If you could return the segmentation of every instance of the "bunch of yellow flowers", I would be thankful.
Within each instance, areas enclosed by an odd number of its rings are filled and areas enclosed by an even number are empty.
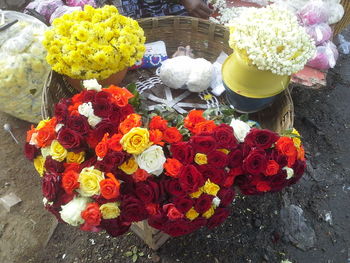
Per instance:
[[[86,5],[83,11],[78,11],[68,14],[54,20],[52,28],[45,33],[45,37],[43,43],[48,52],[46,59],[54,71],[68,76],[75,79],[106,79],[111,75],[133,65],[142,58],[145,51],[145,38],[143,30],[136,21],[130,18],[120,15],[116,7],[108,5],[96,9],[90,6]]]

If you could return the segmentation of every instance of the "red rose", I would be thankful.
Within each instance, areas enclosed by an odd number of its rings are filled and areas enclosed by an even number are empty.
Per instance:
[[[181,187],[179,180],[168,180],[164,182],[164,184],[165,188],[168,193],[174,196],[184,196],[185,194]]]
[[[243,154],[241,150],[237,148],[231,151],[228,156],[228,167],[233,168],[242,166],[243,156]]]
[[[101,99],[109,99],[111,98],[111,94],[102,90],[103,91],[100,91],[95,93],[94,101],[97,101]]]
[[[236,177],[243,174],[243,171],[241,167],[236,167],[238,168],[233,168],[228,172],[227,176],[224,181],[222,185],[222,186],[226,187],[230,187],[234,184]]]
[[[225,208],[216,208],[213,216],[209,218],[207,225],[208,228],[211,229],[215,228],[216,227],[225,221],[229,214],[229,211]]]
[[[66,127],[68,127],[74,131],[82,135],[84,135],[88,133],[90,129],[90,126],[85,116],[80,115],[78,116],[71,116],[67,119],[66,123]]]
[[[54,115],[57,119],[58,122],[64,122],[66,119],[68,115],[68,110],[67,101],[63,100],[60,101],[60,102],[55,105],[54,111]]]
[[[63,174],[62,181],[62,186],[66,193],[68,194],[72,194],[74,190],[78,188],[80,184],[79,185],[78,179],[79,175],[76,171],[72,170],[69,170]]]
[[[188,164],[192,162],[194,156],[192,146],[187,142],[180,142],[172,144],[171,143],[170,149],[173,158],[177,159],[179,161],[183,164]]]
[[[95,94],[98,93],[94,90],[84,90],[82,93],[82,102],[85,103],[89,102],[93,102],[95,98]]]
[[[257,190],[261,192],[267,192],[271,190],[271,187],[268,182],[264,181],[259,181],[258,183],[257,181],[256,188]]]
[[[182,219],[181,220],[171,221],[167,222],[163,230],[163,231],[171,236],[175,237],[185,235],[191,232],[191,227],[190,229],[189,224],[186,220]]]
[[[43,196],[49,200],[47,201],[54,201],[56,198],[57,193],[59,192],[60,186],[60,176],[56,175],[58,174],[50,173],[45,173],[45,174],[42,180],[42,188]]]
[[[85,221],[85,223],[91,226],[96,226],[100,225],[101,219],[102,214],[101,214],[99,206],[97,203],[89,203],[86,208],[81,214],[82,217]]]
[[[197,212],[201,214],[206,212],[206,211],[210,209],[214,196],[206,194],[203,193],[196,201],[194,207]]]
[[[164,212],[166,213],[168,218],[171,220],[177,220],[183,218],[184,216],[175,206],[174,204],[170,203],[163,206],[163,208]]]
[[[252,182],[254,178],[254,176],[252,175],[241,175],[236,178],[235,183],[239,188],[241,193],[245,195],[248,195],[261,194],[261,192],[259,193],[256,189],[255,184],[254,186]]]
[[[191,232],[193,232],[206,225],[207,223],[207,219],[206,219],[202,217],[197,217],[197,218],[189,223],[190,231]]]
[[[26,143],[24,147],[24,153],[27,159],[32,161],[37,156],[39,152],[37,148],[35,147],[37,146],[31,145],[28,143]]]
[[[62,146],[67,149],[77,148],[81,146],[83,140],[81,135],[75,131],[69,128],[63,128],[59,131],[57,139]]]
[[[234,136],[234,132],[232,127],[226,124],[221,124],[214,130],[214,134],[213,135],[217,143],[217,147],[220,148],[232,149],[233,148],[237,145],[237,141],[235,137]]]
[[[159,184],[154,181],[150,180],[146,180],[148,181],[136,183],[135,190],[137,197],[145,203],[156,203],[159,201],[160,193]]]
[[[279,164],[275,161],[274,160],[270,160],[267,162],[266,171],[265,169],[264,174],[267,176],[271,176],[277,174],[280,169],[280,168]]]
[[[294,176],[288,181],[288,185],[291,185],[297,182],[302,176],[303,175],[306,168],[306,163],[305,161],[297,160],[294,164],[292,168],[293,168],[294,172]]]
[[[279,166],[280,167],[284,167],[288,165],[288,160],[287,156],[284,155],[278,151],[274,149],[273,149],[270,154],[269,153],[268,159],[275,160]]]
[[[264,151],[255,149],[250,152],[248,156],[244,159],[243,164],[243,169],[248,173],[254,175],[258,175],[265,171],[267,163],[266,155]]]
[[[155,215],[159,213],[159,204],[152,203],[148,203],[147,205],[146,203],[146,207],[145,205],[147,211],[149,215]]]
[[[205,179],[209,179],[214,183],[220,185],[222,184],[225,178],[224,175],[224,170],[222,169],[218,169],[214,166],[210,165],[200,165],[198,168],[204,178]]]
[[[232,202],[235,196],[235,192],[230,188],[221,188],[217,195],[220,200],[220,206],[229,206]]]
[[[207,158],[208,164],[214,166],[218,168],[222,168],[226,166],[228,161],[228,157],[225,153],[218,151],[211,151],[207,156]]]
[[[105,229],[108,234],[114,237],[121,235],[127,232],[129,229],[131,225],[131,223],[129,222],[125,222],[120,219],[120,217],[118,217],[114,219],[107,219],[109,220],[103,219],[102,218],[101,223],[100,226],[104,229]]]
[[[122,121],[129,115],[133,113],[134,113],[134,108],[129,104],[127,104],[127,105],[121,108],[120,109],[120,121]]]
[[[192,199],[188,197],[179,197],[181,198],[176,198],[174,201],[174,203],[176,207],[180,212],[184,214],[186,213],[193,207],[194,203]]]
[[[279,135],[276,133],[269,130],[252,128],[248,134],[247,135],[244,142],[245,143],[251,147],[257,147],[262,149],[266,149],[271,148],[272,144],[273,144],[279,139]]]
[[[63,163],[55,160],[53,160],[51,156],[47,156],[46,160],[45,161],[44,166],[47,172],[56,173],[60,173],[64,172],[65,169]]]
[[[97,141],[101,141],[105,134],[108,133],[110,137],[116,133],[118,131],[117,126],[109,121],[105,120],[102,121],[96,125],[94,133],[95,138],[96,136]]]
[[[107,99],[99,98],[100,99],[96,99],[94,103],[91,105],[93,105],[94,113],[97,116],[102,118],[106,118],[106,117],[110,116],[112,109],[112,105]]]
[[[168,220],[167,216],[163,213],[158,213],[149,217],[148,222],[150,226],[159,230],[163,231]]]
[[[104,171],[105,172],[110,172],[115,168],[119,166],[124,162],[126,157],[126,153],[124,152],[118,152],[110,151],[103,159],[102,161],[98,161],[96,164],[96,167],[100,170]]]
[[[121,209],[122,213],[121,214],[121,218],[123,221],[130,222],[134,222],[141,221],[147,218],[148,217],[148,213],[144,206],[143,202],[142,202],[138,199],[130,195],[125,195],[123,198],[121,205]]]
[[[79,167],[80,168],[80,172],[83,168],[94,166],[96,163],[96,156],[92,157],[88,159],[82,163],[81,163]]]
[[[197,152],[204,153],[208,153],[216,149],[216,145],[217,147],[215,140],[212,136],[208,136],[196,135],[197,136],[192,136],[190,141],[192,146],[196,153]]]
[[[187,193],[192,193],[198,191],[198,188],[204,185],[204,180],[202,174],[197,170],[195,166],[191,165],[186,165],[181,169],[179,177],[179,182],[180,184],[182,189]]]
[[[155,130],[157,129],[161,131],[165,131],[168,127],[168,121],[159,116],[153,116],[149,124],[149,129]]]

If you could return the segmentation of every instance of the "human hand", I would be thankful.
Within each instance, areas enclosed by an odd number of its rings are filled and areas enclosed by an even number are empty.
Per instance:
[[[186,9],[191,16],[197,17],[205,19],[208,19],[211,14],[212,14],[213,10],[208,7],[202,0],[181,0],[181,3]]]

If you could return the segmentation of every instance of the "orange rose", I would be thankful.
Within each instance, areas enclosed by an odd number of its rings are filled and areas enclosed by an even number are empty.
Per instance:
[[[172,158],[168,158],[165,164],[164,163],[164,167],[166,171],[166,175],[170,176],[171,177],[177,178],[179,175],[180,171],[183,166],[181,162],[180,162],[176,159]]]
[[[140,127],[142,125],[141,116],[138,114],[135,113],[128,115],[126,119],[124,121],[120,123],[119,127],[119,131],[123,134],[125,134],[129,132],[132,128],[136,127]]]
[[[89,203],[86,208],[82,213],[81,211],[81,216],[85,221],[88,225],[93,226],[97,226],[100,224],[102,215],[100,211],[100,209],[98,203],[94,202],[96,203]]]
[[[182,141],[182,135],[176,127],[170,127],[172,128],[167,128],[164,132],[163,137],[166,142],[170,143],[174,143]]]
[[[139,168],[136,172],[132,174],[132,177],[135,182],[139,182],[147,180],[147,178],[151,175],[144,170]]]
[[[113,150],[114,151],[122,151],[122,144],[121,146],[120,141],[123,136],[122,134],[114,134],[108,141],[108,145],[109,149]]]
[[[99,182],[100,186],[101,195],[106,199],[110,199],[117,198],[119,195],[120,191],[120,182],[116,179],[112,173],[107,173],[106,176],[110,178],[106,179],[105,179]]]
[[[69,171],[74,171],[78,173],[80,170],[80,164],[76,163],[68,163],[64,162],[63,164],[65,169],[65,173]]]
[[[191,110],[184,120],[184,127],[192,131],[192,130],[197,123],[202,122],[206,120],[203,116],[203,111],[201,110]]]
[[[33,133],[37,132],[36,131],[36,130],[33,125],[31,125],[31,129],[27,131],[26,142],[28,142],[29,143],[32,137]]]
[[[165,121],[162,117],[158,116],[153,116],[149,124],[149,128],[153,130],[159,129],[157,130],[163,131],[168,128],[168,123],[166,119]]]
[[[53,127],[51,128],[55,129],[57,124],[57,120],[56,117],[51,118],[46,124],[45,127]]]
[[[280,137],[278,141],[276,143],[276,148],[283,154],[287,156],[288,160],[288,167],[291,167],[295,162],[298,155],[297,149],[296,148],[292,139],[288,137]]]
[[[114,103],[118,105],[120,107],[125,107],[128,103],[129,99],[133,98],[134,96],[132,93],[125,88],[122,88],[112,85],[108,87],[110,88],[105,88],[102,90],[109,93],[112,95],[112,99]]]
[[[76,116],[80,115],[78,111],[78,107],[83,103],[79,102],[77,103],[76,103],[68,107],[68,110],[71,116],[73,115]]]
[[[209,133],[213,132],[216,127],[217,127],[214,121],[210,120],[205,120],[205,121],[197,123],[194,127],[192,131],[195,134],[205,133]]]
[[[159,208],[159,204],[152,203],[148,203],[147,205],[146,203],[146,209],[149,215],[156,215],[158,212]]]
[[[162,142],[163,138],[163,132],[158,129],[154,129],[156,130],[149,130],[150,137],[150,141],[154,143],[155,144],[157,144],[163,146],[164,144],[164,142]]]
[[[110,134],[106,133],[103,138],[97,145],[95,148],[96,155],[101,158],[105,157],[108,151],[108,137],[109,135]]]
[[[80,183],[78,181],[79,174],[75,171],[73,170],[69,170],[63,174],[62,181],[62,186],[66,193],[68,194],[72,194],[75,189],[79,188]]]
[[[305,161],[305,151],[303,147],[301,145],[297,151],[298,152],[297,156],[298,160]]]
[[[49,146],[56,136],[56,133],[53,127],[48,127],[44,126],[46,127],[41,128],[38,132],[36,139],[39,147],[45,147]]]
[[[82,91],[81,93],[75,94],[71,99],[73,104],[77,103],[81,103],[83,100],[84,94]]]
[[[278,172],[280,168],[278,163],[277,162],[273,160],[269,160],[267,164],[267,166],[264,174],[267,176],[271,176],[277,174],[277,172]]]

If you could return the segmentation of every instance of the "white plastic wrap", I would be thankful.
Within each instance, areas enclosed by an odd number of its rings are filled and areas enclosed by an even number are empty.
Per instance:
[[[48,22],[51,16],[57,8],[64,5],[65,4],[61,1],[63,0],[36,0],[30,3],[29,3],[25,9],[25,13],[27,9],[33,9],[37,12],[44,16],[47,22]]]
[[[319,45],[331,39],[332,35],[332,31],[331,27],[327,24],[326,23],[322,23],[320,24],[316,24],[311,26],[307,26],[306,28],[306,32],[314,39],[316,45]]]
[[[327,9],[327,5],[322,1],[311,1],[308,3],[297,13],[300,18],[305,25],[313,25],[323,23],[327,23],[329,18],[329,13]]]
[[[328,70],[326,69],[333,68],[336,64],[336,62],[338,58],[338,52],[337,48],[334,44],[333,42],[329,41],[322,45],[317,47],[315,57],[308,62],[307,65],[314,68],[324,70]]]
[[[40,42],[43,40],[43,34],[47,26],[35,18],[28,15],[12,11],[0,11],[0,15],[4,14],[6,23],[17,19],[19,22],[0,32],[0,110],[21,119],[32,122],[39,122],[41,118],[40,111],[42,89],[50,71],[50,67],[46,62],[46,51]]]

